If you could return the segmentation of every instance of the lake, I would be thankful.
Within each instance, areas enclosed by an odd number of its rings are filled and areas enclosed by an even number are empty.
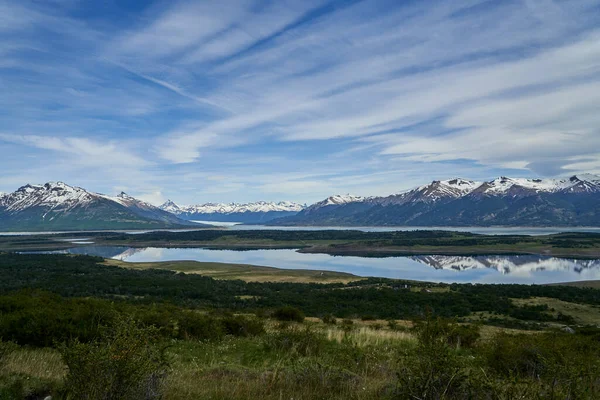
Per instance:
[[[116,246],[91,246],[82,244],[81,246],[53,253],[89,254],[131,262],[153,262],[183,260],[245,264],[274,267],[284,269],[304,269],[333,271],[350,273],[355,275],[439,282],[508,283],[538,284],[600,279],[600,259],[582,259],[560,258],[537,255],[446,256],[434,255],[389,257],[385,258],[369,258],[350,256],[333,256],[325,254],[314,254],[300,253],[294,250],[251,250],[245,251],[223,250],[215,250],[200,248],[135,248]]]

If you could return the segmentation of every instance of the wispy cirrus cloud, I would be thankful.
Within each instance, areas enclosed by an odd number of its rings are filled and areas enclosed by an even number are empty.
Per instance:
[[[52,173],[78,180],[74,183],[104,192],[120,187],[157,201],[167,196],[184,202],[274,199],[286,197],[310,202],[335,192],[354,192],[365,195],[395,192],[430,179],[459,175],[485,180],[496,174],[549,175],[600,169],[596,148],[600,145],[596,107],[600,86],[600,3],[596,0],[512,0],[498,3],[481,0],[401,2],[382,0],[345,1],[339,0],[282,1],[252,0],[150,2],[142,4],[109,4],[102,7],[87,2],[61,2],[59,7],[33,1],[13,2],[0,0],[0,132],[0,167],[18,176],[29,170],[34,178],[50,174],[14,152],[52,164]],[[92,174],[78,172],[95,168]]]
[[[110,165],[116,163],[120,166],[126,167],[133,166],[144,166],[149,165],[149,162],[122,147],[120,143],[114,142],[102,142],[88,138],[74,137],[55,137],[31,135],[17,135],[0,133],[0,142],[7,142],[15,144],[20,144],[39,149],[48,150],[70,156],[75,163],[80,167],[101,167]]]

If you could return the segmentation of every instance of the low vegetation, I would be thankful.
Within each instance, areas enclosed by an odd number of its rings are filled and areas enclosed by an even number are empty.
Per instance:
[[[600,397],[600,331],[599,325],[600,290],[571,287],[508,285],[444,285],[376,279],[347,283],[250,283],[237,280],[220,280],[170,271],[125,269],[103,264],[103,259],[85,256],[0,254],[0,399],[131,399],[362,399],[595,399]],[[440,290],[413,290],[415,286]]]

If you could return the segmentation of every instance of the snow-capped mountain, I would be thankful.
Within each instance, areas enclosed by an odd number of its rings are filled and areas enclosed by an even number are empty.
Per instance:
[[[481,186],[482,182],[475,181],[459,178],[454,179],[438,181],[437,180],[430,183],[408,191],[402,192],[396,195],[374,199],[374,203],[382,205],[396,205],[408,203],[435,203],[441,201],[447,201],[457,199],[470,193]]]
[[[294,215],[305,208],[305,206],[297,203],[287,201],[275,202],[268,202],[262,201],[242,204],[236,203],[208,203],[196,205],[184,206],[180,206],[169,200],[159,207],[163,210],[174,214],[181,218],[188,220],[229,222],[250,223],[261,223],[278,218]]]
[[[574,176],[564,179],[532,179],[518,178],[500,177],[484,184],[477,188],[477,192],[482,194],[496,196],[512,195],[513,196],[536,193],[574,193],[578,192],[589,193],[596,193],[600,192],[600,177],[595,175],[587,174],[578,176]]]
[[[122,193],[116,197],[90,192],[82,188],[68,185],[62,182],[49,182],[42,185],[33,185],[29,184],[21,187],[14,192],[0,197],[0,230],[6,231],[23,230],[31,231],[37,230],[119,229],[152,228],[190,226],[190,223],[149,204]]]
[[[326,200],[313,204],[295,216],[272,221],[277,225],[321,225],[371,226],[382,225],[413,226],[491,226],[495,225],[518,226],[600,226],[600,175],[583,174],[561,179],[536,179],[501,177],[485,182],[480,182],[459,178],[437,181],[397,194],[385,197],[356,198],[338,202]]]
[[[600,260],[573,259],[548,257],[533,255],[501,256],[456,256],[434,255],[427,255],[425,256],[414,256],[410,258],[415,261],[432,267],[436,269],[441,269],[461,271],[472,269],[483,269],[485,268],[494,269],[503,274],[526,274],[538,271],[574,271],[578,273],[582,273],[586,271],[600,270]]]
[[[305,211],[307,213],[313,212],[321,208],[331,206],[337,206],[346,204],[351,203],[360,203],[369,199],[367,198],[353,195],[349,194],[343,195],[334,195],[329,197],[306,208]]]

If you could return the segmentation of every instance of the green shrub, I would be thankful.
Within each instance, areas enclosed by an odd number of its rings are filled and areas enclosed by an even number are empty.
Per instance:
[[[300,310],[296,308],[288,306],[286,306],[273,311],[273,317],[280,321],[289,321],[300,322],[300,323],[304,321],[305,317],[304,313]]]
[[[68,370],[64,385],[65,397],[69,399],[104,400],[146,400],[161,398],[162,383],[166,373],[166,364],[163,350],[157,346],[157,330],[153,328],[139,328],[133,320],[120,320],[111,329],[107,329],[102,338],[88,343],[82,343],[77,339],[60,347],[60,351]]]
[[[196,312],[183,311],[177,317],[177,324],[176,337],[182,339],[215,340],[221,339],[225,334],[223,326],[217,318],[200,314]]]
[[[333,325],[335,325],[337,322],[336,318],[331,314],[327,314],[322,317],[322,319],[323,323]]]
[[[548,393],[548,398],[573,399],[593,399],[600,398],[600,347],[593,338],[578,335],[555,333],[509,335],[504,332],[494,337],[483,350],[487,369],[495,374],[505,381],[515,381],[525,382],[531,385],[535,382],[539,387],[538,393]]]
[[[480,326],[472,324],[470,325],[463,325],[453,324],[450,329],[448,333],[448,343],[455,346],[460,347],[466,347],[468,348],[473,347],[480,337]]]
[[[43,399],[50,395],[56,391],[56,384],[47,380],[34,377],[28,375],[11,373],[12,374],[4,374],[0,375],[0,400],[33,399]]]
[[[414,331],[418,339],[418,346],[416,350],[404,350],[401,354],[400,367],[398,373],[398,382],[394,394],[396,399],[406,399],[410,398],[427,399],[468,398],[467,372],[465,366],[465,359],[460,357],[452,347],[450,335],[453,330],[452,325],[448,321],[438,318],[434,319],[429,316],[424,320],[415,322]]]
[[[344,319],[342,322],[342,329],[347,332],[351,331],[354,327],[354,321],[350,319]]]
[[[472,347],[480,336],[480,325],[461,325],[449,320],[441,318],[433,318],[429,315],[426,319],[413,321],[413,331],[417,336],[420,342],[427,342],[442,341],[449,345],[456,347]]]
[[[96,299],[66,299],[50,293],[35,291],[25,291],[9,296],[3,296],[0,300],[0,337],[18,344],[45,347],[51,346],[56,342],[62,342],[74,337],[84,342],[92,340],[97,337],[100,324],[110,324],[116,315],[114,308],[109,302]]]
[[[372,321],[376,319],[373,315],[363,315],[362,317],[361,315],[361,320],[364,321]]]
[[[229,335],[245,337],[248,336],[257,336],[265,333],[265,329],[264,322],[260,320],[256,319],[249,318],[241,316],[234,316],[230,317],[222,318],[221,323],[225,333]]]

